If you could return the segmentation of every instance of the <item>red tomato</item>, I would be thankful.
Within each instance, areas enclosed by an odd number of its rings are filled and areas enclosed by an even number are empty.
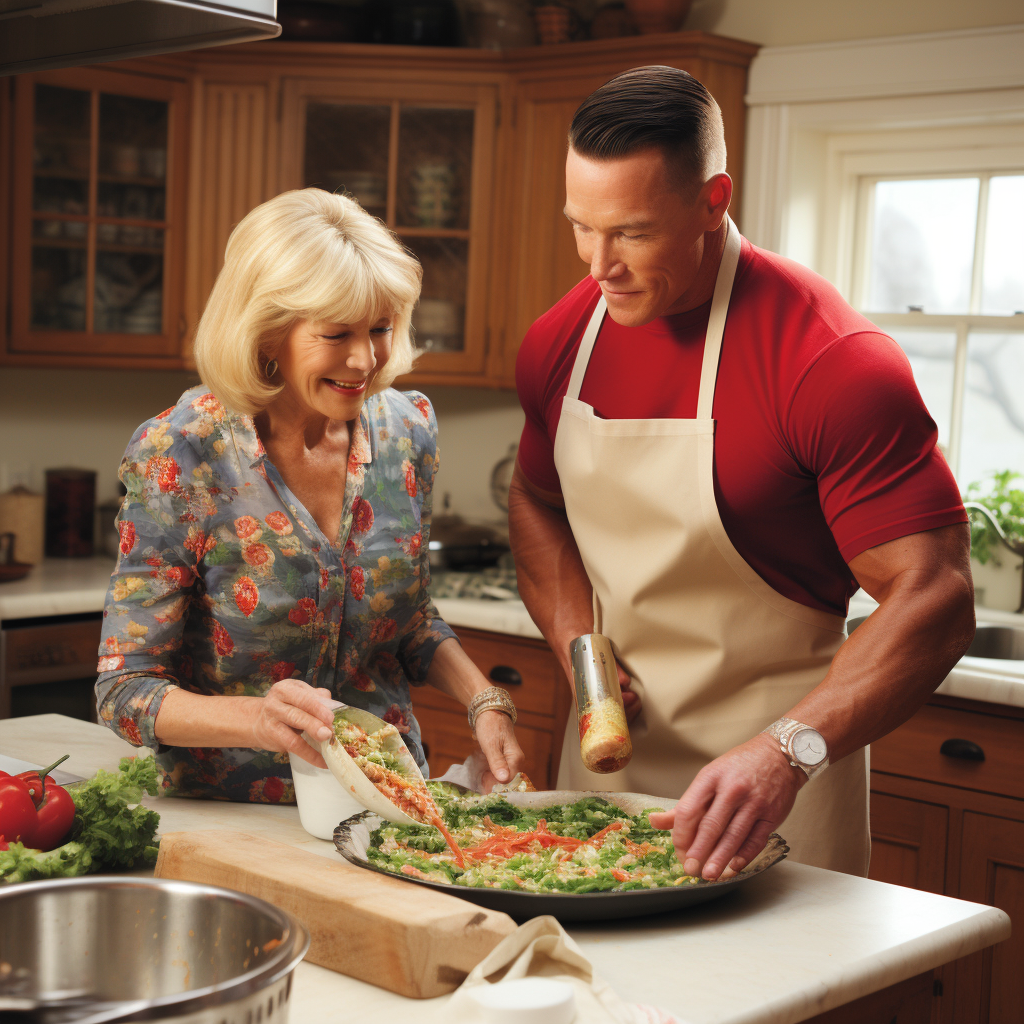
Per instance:
[[[75,808],[72,798],[65,788],[57,784],[51,775],[45,778],[45,787],[40,785],[40,772],[25,772],[18,776],[26,783],[31,797],[37,808],[37,823],[32,836],[32,847],[47,851],[61,845],[70,830],[74,820]]]
[[[34,835],[38,820],[35,806],[26,783],[20,778],[8,776],[0,780],[0,832],[8,842],[20,842],[28,846],[34,846]]]

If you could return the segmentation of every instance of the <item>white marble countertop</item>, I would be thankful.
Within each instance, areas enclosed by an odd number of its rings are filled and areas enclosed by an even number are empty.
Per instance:
[[[98,557],[90,559],[44,559],[24,580],[0,584],[0,620],[66,615],[102,611],[112,565],[110,559]],[[938,694],[1024,708],[1024,660],[999,660],[968,657],[963,659],[936,690]],[[477,600],[442,598],[435,602],[442,617],[452,626],[541,639],[541,634],[520,600]],[[980,607],[976,611],[979,622],[1024,625],[1024,616]],[[869,614],[878,605],[860,591],[850,603],[850,617]]]
[[[568,930],[598,971],[626,1000],[660,1005],[688,1024],[792,1024],[1006,939],[1010,932],[1009,917],[998,909],[800,865],[786,861],[725,898],[688,911],[628,921],[568,926]],[[54,715],[0,721],[0,751],[42,765],[70,752],[64,769],[87,777],[100,768],[115,768],[119,757],[136,751],[103,727]],[[301,829],[296,808],[149,798],[145,802],[160,811],[162,831],[230,829],[257,834],[328,857],[337,856],[332,844],[312,838]],[[291,1020],[300,1023],[338,1020],[339,1006],[348,1007],[346,1018],[366,1020],[376,1013],[397,1013],[397,1019],[422,1019],[428,1006],[304,962],[296,971]],[[427,1002],[430,1010],[443,1008],[444,998]]]
[[[81,559],[63,559],[47,558],[33,567],[24,579],[0,584],[0,620],[69,615],[101,611],[113,568],[113,560],[105,556]]]

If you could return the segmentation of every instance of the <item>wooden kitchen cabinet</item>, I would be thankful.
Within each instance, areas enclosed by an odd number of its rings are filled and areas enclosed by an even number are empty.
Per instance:
[[[878,791],[871,795],[871,819],[872,841],[870,878],[941,894],[945,891],[945,875],[949,809],[943,806],[905,798]]]
[[[460,628],[456,630],[465,651],[485,676],[508,691],[517,708],[516,735],[526,757],[526,771],[538,789],[554,788],[566,720],[571,704],[569,687],[553,654],[544,641]],[[457,701],[429,686],[412,690],[414,710],[419,721],[432,774],[442,775],[452,763],[462,763],[477,746],[469,729],[464,707]]]
[[[12,216],[14,248],[0,250],[0,303],[9,302],[14,316],[0,359],[25,365],[189,367],[191,339],[219,269],[230,230],[250,209],[284,190],[310,184],[349,191],[397,232],[424,265],[423,297],[415,316],[418,340],[427,349],[401,386],[462,385],[513,387],[515,355],[528,325],[586,274],[563,216],[565,131],[577,105],[589,92],[622,70],[646,64],[672,64],[704,80],[723,110],[737,215],[742,184],[746,73],[757,46],[696,31],[503,51],[277,41],[205,50],[17,77],[15,110],[0,96],[0,150],[14,148],[14,183],[7,185],[0,151],[0,228]],[[117,176],[104,162],[103,96],[125,96],[167,105],[165,211],[104,207],[104,194],[123,185],[158,192],[160,182],[143,174]],[[74,162],[59,200],[85,212],[33,210],[35,83],[72,90],[89,97],[89,126],[67,141]],[[108,286],[110,263],[149,262],[138,272],[151,277],[133,297]],[[132,141],[115,140],[122,170],[130,170]],[[32,295],[60,323],[34,320]],[[31,269],[33,250],[50,254]],[[108,316],[113,300],[127,316]]]
[[[1007,941],[957,962],[955,966],[954,1021],[988,1021],[992,1024],[1019,1024],[1024,1014],[1024,894],[1024,821],[965,811],[961,847],[959,896],[970,901],[998,906],[1009,914],[1015,930]]]
[[[79,68],[18,76],[14,88],[10,274],[10,325],[5,361],[26,365],[178,366],[185,326],[182,314],[182,282],[185,259],[185,194],[188,93],[183,75],[178,81],[101,68]]]
[[[282,92],[280,188],[314,187],[348,193],[392,229],[419,260],[423,269],[422,296],[412,316],[422,369],[458,377],[482,375],[485,362],[493,201],[493,173],[498,87],[492,84],[452,83],[429,79],[396,81],[390,69],[384,68],[375,76],[362,73],[355,77],[286,79]]]
[[[56,713],[95,722],[97,717],[94,687],[96,676],[97,653],[100,645],[102,617],[96,613],[40,619],[8,619],[0,627],[0,719],[48,713]]]
[[[873,844],[871,878],[996,906],[1008,913],[1016,928],[1012,938],[986,951],[945,966],[935,973],[932,1024],[1019,1024],[1024,1003],[1024,928],[1024,777],[1021,772],[1021,752],[1024,748],[1024,710],[937,696],[901,727],[872,746],[871,824]]]

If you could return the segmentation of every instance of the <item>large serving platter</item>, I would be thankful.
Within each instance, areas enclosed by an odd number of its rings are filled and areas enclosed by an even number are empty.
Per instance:
[[[681,909],[725,895],[785,858],[789,849],[780,835],[773,833],[761,854],[741,872],[730,879],[654,889],[591,893],[536,893],[462,886],[415,878],[389,872],[371,863],[367,856],[371,833],[384,821],[379,814],[366,811],[341,822],[335,830],[334,839],[337,849],[352,864],[411,883],[436,889],[522,920],[541,915],[552,915],[562,921],[595,921],[648,915]],[[651,807],[671,809],[677,801],[643,794],[556,790],[501,794],[512,804],[530,809],[574,802],[585,797],[602,797],[630,815]]]

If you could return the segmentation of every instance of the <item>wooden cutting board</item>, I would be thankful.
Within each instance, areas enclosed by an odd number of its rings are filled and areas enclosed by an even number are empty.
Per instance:
[[[429,998],[452,992],[487,954],[518,926],[505,914],[481,908],[459,898],[391,878],[355,866],[249,834],[228,831],[174,832],[162,836],[155,875],[220,886],[261,898],[292,914],[310,930],[311,943],[306,960],[408,997]]]

